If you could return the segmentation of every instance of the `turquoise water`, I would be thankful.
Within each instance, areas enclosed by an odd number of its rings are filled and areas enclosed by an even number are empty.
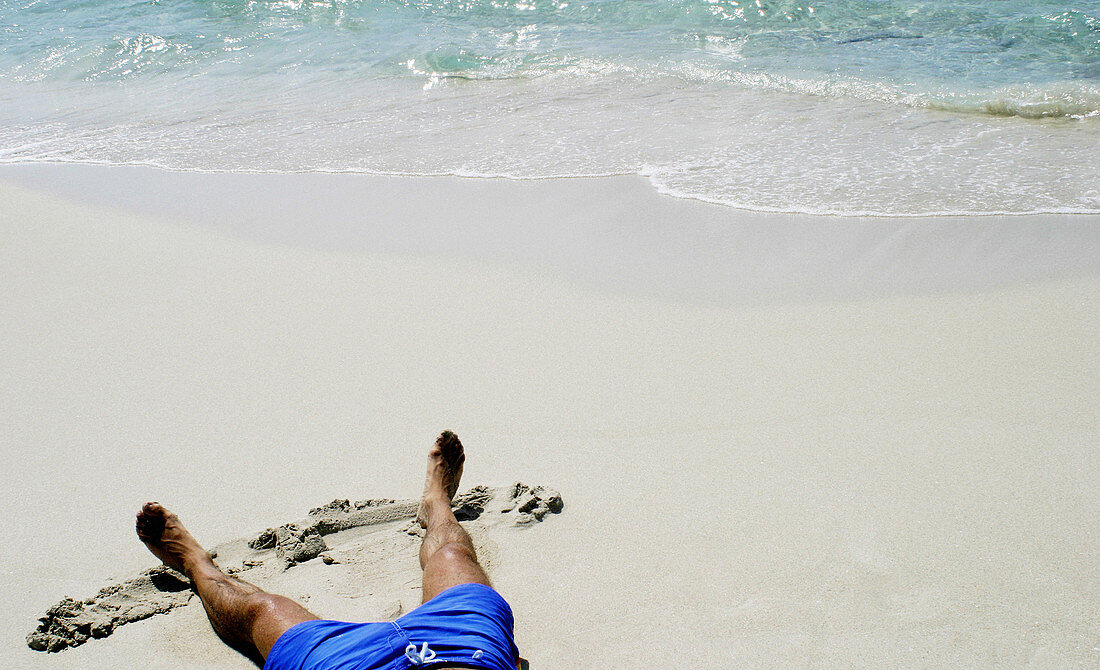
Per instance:
[[[202,1],[2,0],[0,12],[0,160],[141,163],[190,170],[335,171],[518,177],[643,174],[662,192],[752,209],[849,214],[1100,212],[1100,0],[1074,3],[1022,0],[963,2],[696,0],[518,0]]]

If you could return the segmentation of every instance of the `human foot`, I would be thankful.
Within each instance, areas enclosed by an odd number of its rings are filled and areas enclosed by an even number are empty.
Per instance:
[[[443,431],[429,451],[426,481],[423,498],[419,509],[417,518],[422,526],[427,527],[427,502],[445,502],[449,505],[458,489],[462,473],[465,456],[463,447],[457,435],[450,431]]]
[[[137,514],[136,529],[138,536],[151,552],[167,566],[190,577],[193,570],[204,562],[210,562],[210,556],[186,529],[175,515],[156,502],[147,502]]]

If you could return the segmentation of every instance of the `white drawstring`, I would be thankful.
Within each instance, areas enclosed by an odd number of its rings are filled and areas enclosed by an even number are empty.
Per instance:
[[[426,641],[418,652],[415,644],[410,642],[405,651],[405,656],[416,666],[422,665],[431,661],[437,656],[434,650],[430,650]]]

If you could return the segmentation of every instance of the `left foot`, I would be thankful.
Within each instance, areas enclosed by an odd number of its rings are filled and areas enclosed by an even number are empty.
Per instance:
[[[422,527],[427,527],[427,504],[431,501],[443,501],[449,504],[457,492],[461,477],[465,458],[463,447],[457,435],[450,431],[443,431],[429,452],[427,474],[423,498],[416,518]]]
[[[175,514],[170,512],[158,503],[150,502],[145,504],[137,515],[136,528],[138,536],[151,552],[167,566],[192,578],[192,571],[204,562],[211,562],[210,556],[186,529]]]

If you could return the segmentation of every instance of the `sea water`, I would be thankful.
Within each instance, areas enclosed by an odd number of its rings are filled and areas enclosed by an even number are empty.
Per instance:
[[[51,161],[141,164],[204,171],[322,171],[533,178],[619,174],[643,174],[660,192],[756,210],[875,215],[1100,212],[1100,0],[329,0],[0,0],[0,162]]]

